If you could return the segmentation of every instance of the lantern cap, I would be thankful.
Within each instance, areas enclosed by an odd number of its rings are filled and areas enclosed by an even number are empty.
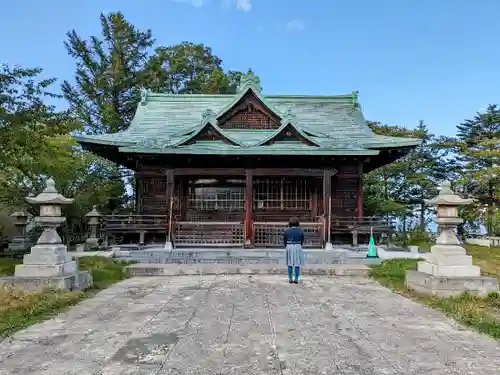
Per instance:
[[[40,194],[35,197],[27,197],[26,201],[31,204],[35,204],[41,205],[45,204],[62,205],[67,205],[73,203],[74,199],[67,198],[60,194],[58,192],[55,186],[55,182],[51,177],[46,182],[46,186],[44,190]]]
[[[441,186],[441,190],[437,196],[433,198],[428,200],[424,200],[425,205],[439,205],[458,206],[462,206],[467,205],[473,203],[473,199],[466,199],[462,198],[454,192],[451,188],[451,181],[444,181]]]
[[[97,210],[97,205],[93,205],[93,207],[92,211],[91,211],[84,216],[88,218],[96,217],[100,217],[102,216]]]

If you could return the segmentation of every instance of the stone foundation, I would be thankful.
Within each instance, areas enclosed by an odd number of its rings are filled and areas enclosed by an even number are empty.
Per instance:
[[[442,297],[451,297],[458,296],[466,292],[480,296],[485,296],[491,292],[498,292],[498,280],[495,278],[482,276],[476,277],[470,277],[464,276],[456,277],[436,276],[414,270],[406,271],[406,286],[410,289],[418,293],[429,295],[434,295]]]
[[[257,266],[247,265],[215,264],[198,264],[194,265],[184,264],[180,265],[166,264],[135,264],[125,267],[124,273],[129,277],[138,276],[177,276],[200,275],[257,275],[261,274],[272,275],[286,275],[288,271],[286,266],[278,266],[262,264]],[[371,270],[366,266],[362,264],[347,264],[345,265],[326,266],[320,265],[312,265],[301,268],[301,275],[350,276],[367,277]]]
[[[48,276],[30,277],[12,276],[4,277],[0,277],[0,288],[9,289],[11,288],[16,289],[21,289],[29,291],[55,290],[72,291],[86,290],[91,286],[93,281],[91,274],[87,271],[79,271],[75,273],[62,276],[56,276],[52,277]]]

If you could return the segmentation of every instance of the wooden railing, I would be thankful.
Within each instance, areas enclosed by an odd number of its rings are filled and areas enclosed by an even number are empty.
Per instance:
[[[217,222],[213,221],[203,222],[176,221],[174,225],[173,240],[175,246],[235,246],[242,247],[244,244],[244,227],[243,222]]]
[[[283,233],[288,226],[288,222],[253,222],[253,230],[255,247],[283,247]],[[305,222],[300,224],[300,227],[304,230],[305,238],[304,247],[312,247],[319,248],[323,246],[324,230],[324,226],[322,222]]]
[[[133,214],[127,215],[108,215],[103,217],[103,229],[108,232],[135,232],[144,230],[145,231],[153,231],[168,232],[168,215]]]
[[[351,233],[356,230],[360,234],[368,234],[372,229],[374,233],[384,233],[393,232],[395,229],[395,224],[393,220],[380,217],[332,217],[330,223],[331,233]]]
[[[245,242],[244,233],[244,226],[242,221],[183,221],[173,220],[172,227],[172,240],[175,246],[244,246]],[[330,223],[330,229],[332,237],[332,242],[352,243],[357,235],[361,236],[359,241],[364,241],[372,229],[375,236],[383,233],[389,234],[395,231],[394,220],[378,217],[332,217]],[[102,230],[108,235],[114,236],[118,233],[127,234],[146,232],[159,233],[168,236],[168,215],[127,214],[104,216]],[[253,242],[255,247],[283,247],[283,231],[288,227],[288,222],[284,220],[277,221],[254,221],[252,225]],[[318,248],[323,247],[327,234],[324,217],[320,217],[312,221],[301,221],[300,227],[304,229],[306,238],[304,246]]]

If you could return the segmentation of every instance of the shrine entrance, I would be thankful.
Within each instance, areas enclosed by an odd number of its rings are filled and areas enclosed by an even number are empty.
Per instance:
[[[244,243],[244,216],[245,194],[245,178],[240,178],[215,176],[211,178],[205,177],[201,178],[186,178],[182,180],[179,199],[180,203],[178,218],[175,223],[175,246],[233,246],[242,247]]]
[[[203,246],[252,247],[283,247],[282,236],[290,218],[294,216],[298,217],[306,234],[306,247],[321,247],[324,236],[321,191],[322,179],[308,176],[256,176],[250,179],[246,176],[207,176],[194,176],[177,176],[175,183],[175,200],[173,220],[173,236],[174,246],[196,247]]]

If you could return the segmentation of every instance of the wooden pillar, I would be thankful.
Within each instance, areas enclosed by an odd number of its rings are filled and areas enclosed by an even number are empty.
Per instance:
[[[167,207],[170,207],[170,202],[172,197],[173,199],[174,195],[174,170],[172,169],[167,169],[166,174],[166,191]]]
[[[356,210],[357,216],[358,218],[363,217],[364,192],[363,181],[363,163],[360,163],[358,169],[358,184],[357,195]]]
[[[137,173],[135,173],[135,211],[138,213],[142,213],[142,207],[143,183],[142,178],[139,177]]]
[[[170,218],[174,221],[174,217],[173,212],[171,212],[170,211],[171,207],[173,211],[174,204],[171,204],[171,202],[174,196],[174,187],[175,189],[174,182],[174,170],[172,169],[167,169],[166,174],[166,194],[165,192],[166,199],[166,205],[167,225],[168,225],[172,228],[171,224],[169,222]]]
[[[182,184],[179,189],[180,193],[180,205],[182,209],[180,214],[181,220],[186,220],[187,215],[189,198],[191,180],[184,178],[182,180]]]
[[[318,215],[318,183],[317,185],[318,179],[314,178],[314,180],[313,178],[314,184],[312,188],[312,203],[311,216],[312,220],[316,220]]]
[[[331,229],[331,224],[329,218],[329,208],[331,197],[331,186],[333,173],[332,170],[324,170],[323,181],[323,211],[325,226],[325,232],[324,230],[325,235],[324,242],[328,242],[328,234]]]
[[[245,172],[246,181],[245,196],[244,209],[245,207],[244,225],[244,229],[245,247],[254,247],[253,224],[253,177],[252,170],[248,169]]]

